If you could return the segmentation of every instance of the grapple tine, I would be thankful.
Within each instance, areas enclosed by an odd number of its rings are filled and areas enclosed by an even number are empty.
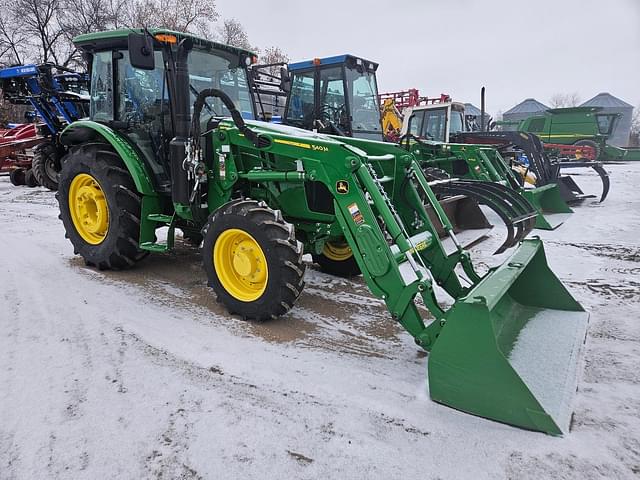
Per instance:
[[[516,236],[514,233],[514,227],[512,223],[505,224],[507,231],[507,237],[500,247],[492,255],[497,255],[502,253],[509,248],[510,248],[517,244]]]
[[[607,171],[603,167],[601,163],[595,163],[592,167],[598,174],[600,176],[603,186],[603,190],[599,202],[603,202],[606,198],[608,194],[610,187],[610,179]]]
[[[433,190],[450,195],[459,194],[466,195],[491,208],[501,219],[507,229],[507,236],[504,242],[493,254],[499,254],[516,245],[529,234],[534,225],[536,213],[535,208],[523,197],[517,192],[507,187],[495,183],[471,180],[451,180],[447,182],[441,182],[433,186]]]

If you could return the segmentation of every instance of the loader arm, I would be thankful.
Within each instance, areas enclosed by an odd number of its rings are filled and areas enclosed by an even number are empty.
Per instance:
[[[577,365],[588,316],[549,269],[540,240],[525,240],[506,263],[482,276],[475,271],[468,253],[461,247],[451,254],[446,253],[438,237],[436,226],[427,213],[424,203],[434,210],[436,219],[455,238],[449,223],[414,156],[399,147],[389,144],[321,135],[289,127],[250,122],[246,124],[263,140],[257,148],[232,123],[224,121],[214,136],[213,178],[226,178],[215,187],[230,192],[240,183],[250,182],[249,191],[259,192],[259,186],[266,187],[268,203],[279,204],[284,218],[293,224],[310,253],[316,244],[309,241],[308,232],[339,230],[350,247],[371,293],[383,300],[393,320],[401,324],[421,347],[429,351],[429,378],[431,395],[434,400],[474,414],[531,429],[558,435],[567,431],[571,411],[570,402],[577,380]],[[313,182],[322,184],[332,204],[332,211],[316,224],[309,224],[314,212],[301,215],[299,206],[280,200],[292,197],[291,190],[308,188]],[[543,352],[531,347],[549,334],[548,328],[560,329],[564,341],[551,345]],[[529,363],[557,370],[549,379],[528,368]],[[539,292],[545,285],[546,295],[523,294],[527,291]],[[430,311],[423,313],[420,302]],[[226,172],[220,175],[221,164]]]

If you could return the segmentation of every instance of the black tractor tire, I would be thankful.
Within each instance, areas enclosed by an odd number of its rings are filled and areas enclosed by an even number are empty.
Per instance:
[[[580,140],[574,143],[575,146],[585,146],[593,148],[595,150],[595,154],[596,156],[595,160],[599,160],[601,153],[601,149],[600,145],[596,142],[591,140]]]
[[[39,184],[35,176],[32,168],[26,170],[25,175],[25,182],[24,182],[27,187],[32,188],[39,186]]]
[[[55,192],[58,188],[58,180],[60,168],[60,161],[58,151],[54,145],[50,143],[46,143],[40,146],[39,146],[34,155],[32,162],[32,169],[35,177],[39,184]]]
[[[349,249],[345,241],[337,244],[326,242],[322,253],[312,255],[314,262],[320,266],[320,270],[325,273],[336,276],[349,278],[355,276],[360,275],[361,271],[352,253],[343,253],[344,249]],[[341,250],[339,255],[334,251],[336,247]]]
[[[10,181],[14,186],[20,186],[25,185],[25,170],[21,168],[17,168],[13,170],[12,169],[9,175]]]
[[[303,251],[302,244],[296,241],[293,227],[282,219],[280,212],[271,209],[253,200],[248,199],[229,202],[211,214],[204,229],[204,240],[202,250],[203,261],[209,284],[217,295],[218,302],[223,303],[230,313],[240,315],[243,319],[260,321],[281,316],[292,308],[304,287],[304,279],[305,265],[302,260]],[[267,265],[267,276],[263,292],[257,292],[258,297],[251,300],[241,300],[226,289],[218,275],[236,275],[236,272],[225,272],[222,264],[215,264],[214,248],[224,232],[229,233],[234,229],[242,231],[243,236],[248,234],[261,250]],[[231,263],[237,254],[229,252],[227,259]]]
[[[139,241],[141,210],[141,196],[137,191],[132,177],[119,156],[110,145],[102,143],[90,143],[71,148],[68,154],[63,158],[59,181],[59,188],[56,194],[60,209],[59,217],[62,221],[68,238],[74,247],[74,253],[82,256],[88,266],[95,266],[101,270],[108,269],[119,270],[129,268],[148,254],[138,248]],[[105,198],[108,211],[108,227],[104,239],[97,244],[88,243],[81,235],[74,224],[70,210],[70,188],[73,180],[80,174],[88,174],[97,182]]]

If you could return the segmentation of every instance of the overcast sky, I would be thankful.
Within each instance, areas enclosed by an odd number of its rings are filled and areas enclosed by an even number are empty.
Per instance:
[[[287,53],[292,61],[348,53],[380,63],[378,81],[381,92],[417,87],[423,95],[451,94],[456,100],[479,104],[480,86],[487,87],[487,110],[492,113],[506,110],[528,97],[534,97],[547,105],[552,94],[577,92],[584,102],[604,90],[636,106],[640,104],[640,0],[542,0],[532,1],[510,0],[392,0],[385,2],[358,0],[322,0],[314,2],[287,0],[265,0],[255,1],[217,0],[218,10],[223,18],[235,18],[245,25],[251,43],[260,47],[277,45]]]

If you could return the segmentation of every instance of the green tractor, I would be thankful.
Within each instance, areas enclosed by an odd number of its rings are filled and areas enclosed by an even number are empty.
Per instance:
[[[605,113],[601,107],[571,107],[565,108],[548,109],[543,115],[533,116],[520,121],[516,130],[535,134],[546,144],[572,145],[593,148],[596,160],[609,161],[640,161],[640,148],[622,148],[611,145],[607,141],[612,134],[620,118],[620,113]]]
[[[286,98],[281,118],[283,124],[336,136],[360,138],[372,141],[393,141],[384,137],[376,77],[377,63],[352,55],[347,54],[290,63],[274,76],[273,65],[253,65],[251,70],[259,108],[259,115],[264,116],[265,107],[279,103],[273,101],[274,91]],[[467,246],[473,245],[481,240],[491,225],[478,204],[485,205],[502,220],[506,229],[505,239],[495,253],[497,254],[517,245],[534,227],[537,215],[534,207],[516,191],[491,180],[470,182],[457,179],[443,179],[444,170],[427,166],[424,170],[460,241]],[[451,245],[445,231],[439,230],[440,235],[449,250]],[[427,205],[427,210],[433,218],[433,212]],[[435,221],[436,228],[440,222]]]
[[[428,363],[429,392],[433,400],[470,413],[528,429],[559,435],[568,430],[579,359],[589,316],[548,267],[540,239],[525,240],[506,263],[480,276],[462,246],[447,255],[424,205],[425,200],[436,214],[437,221],[456,239],[451,226],[413,155],[396,145],[362,139],[328,136],[291,127],[243,119],[255,114],[246,72],[252,53],[181,33],[162,30],[122,30],[83,35],[73,41],[89,61],[91,80],[91,120],[73,122],[60,138],[68,150],[60,175],[58,197],[60,217],[75,251],[89,264],[105,270],[134,267],[146,254],[171,250],[176,227],[191,237],[201,236],[204,267],[210,287],[229,312],[248,320],[266,320],[288,313],[304,290],[304,253],[325,254],[331,261],[321,265],[327,270],[359,269],[372,294],[386,302],[391,320],[403,326],[420,347],[430,352]],[[166,241],[158,241],[155,234],[158,228],[169,227]]]
[[[415,155],[425,166],[444,170],[451,176],[467,180],[489,182],[501,185],[508,190],[517,192],[536,208],[535,228],[547,230],[552,230],[560,226],[573,211],[564,200],[558,187],[554,182],[534,188],[535,180],[529,179],[526,171],[524,175],[517,174],[495,147],[484,144],[462,143],[450,143],[452,137],[467,130],[464,108],[464,104],[452,101],[446,96],[442,101],[435,101],[405,109],[401,133],[402,139],[401,143]]]

